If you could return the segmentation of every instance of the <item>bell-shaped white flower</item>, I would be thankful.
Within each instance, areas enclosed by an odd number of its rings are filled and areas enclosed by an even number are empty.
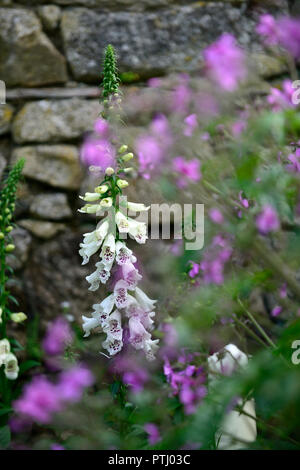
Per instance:
[[[92,317],[87,317],[83,315],[82,314],[82,318],[83,324],[82,322],[82,327],[84,331],[84,337],[88,337],[90,334],[90,332],[91,330],[96,328],[101,325],[100,314],[95,314],[95,312],[93,312]]]
[[[146,207],[145,205],[141,203],[127,202],[127,206],[130,211],[139,212],[147,211],[149,210],[150,206]]]
[[[96,264],[96,271],[86,277],[86,280],[91,284],[89,288],[90,291],[95,291],[99,288],[100,282],[105,285],[110,276],[110,272],[111,266],[102,261],[97,263]]]
[[[9,353],[10,353],[10,344],[8,340],[8,339],[4,338],[6,339],[0,340],[0,365],[3,364],[4,357]]]
[[[134,290],[137,286],[138,282],[142,279],[142,277],[139,273],[139,272],[132,263],[127,263],[122,266],[122,270],[123,278],[126,282],[128,285],[129,290]]]
[[[219,431],[216,436],[216,440],[218,443],[218,449],[229,450],[234,450],[246,448],[247,443],[254,442],[257,436],[256,421],[255,404],[254,399],[248,400],[245,403],[241,398],[237,400],[237,405],[240,405],[246,414],[244,414],[238,410],[233,410],[226,414],[224,418]],[[215,386],[221,375],[232,375],[238,368],[247,366],[248,362],[248,358],[246,354],[240,350],[233,344],[229,344],[220,351],[208,357],[209,379],[210,386]]]
[[[78,208],[78,212],[83,213],[92,214],[96,214],[101,208],[100,204],[87,204],[85,205],[79,209]]]
[[[152,361],[155,360],[155,355],[159,347],[158,345],[159,341],[158,339],[156,340],[148,339],[150,340],[146,340],[144,347],[144,352],[148,361]]]
[[[114,235],[112,233],[108,234],[105,240],[104,240],[101,252],[101,256],[103,263],[110,265],[112,265],[112,264],[114,260],[116,248],[115,239]]]
[[[120,340],[122,339],[122,333],[121,316],[120,312],[116,309],[114,312],[110,314],[104,327],[103,326],[103,331],[108,335]]]
[[[11,353],[9,353],[5,356],[4,363],[4,371],[6,378],[10,380],[14,380],[18,377],[19,369],[18,363],[17,359],[15,355]]]
[[[144,312],[139,316],[140,320],[143,325],[148,331],[152,331],[154,328],[154,322],[153,317],[155,317],[155,312],[153,311],[151,312]]]
[[[140,349],[144,349],[146,341],[151,339],[151,334],[148,332],[146,330],[137,317],[134,316],[129,319],[129,330],[130,334],[129,341],[132,346],[136,349],[138,350]]]
[[[117,308],[125,308],[128,304],[128,295],[127,291],[128,287],[127,283],[123,280],[119,280],[116,284],[114,288],[114,292],[115,304]]]
[[[123,265],[127,263],[132,263],[136,262],[136,258],[133,254],[131,250],[126,246],[126,244],[120,241],[117,241],[116,246],[116,261],[119,265]]]
[[[114,355],[118,353],[122,349],[123,345],[122,336],[123,338],[123,332],[121,324],[121,316],[119,311],[115,310],[109,317],[106,326],[102,329],[107,335],[106,340],[102,344],[103,348],[107,349],[110,355]]]
[[[83,324],[83,329],[85,333],[85,337],[89,336],[91,330],[99,326],[104,328],[107,323],[107,320],[114,307],[114,297],[112,293],[111,295],[107,297],[99,304],[94,304],[93,307],[94,311],[92,313],[92,317],[82,316]]]
[[[106,197],[108,198],[103,198],[100,203],[100,206],[103,208],[107,208],[111,207],[113,203],[113,199],[110,197]]]
[[[235,370],[237,370],[240,366],[245,367],[248,363],[248,359],[247,355],[240,350],[233,344],[229,344],[220,351],[208,357],[209,375],[210,381],[215,380],[222,375],[231,376]]]
[[[140,244],[144,244],[148,237],[147,236],[147,227],[145,223],[143,222],[139,222],[133,219],[129,218],[128,219],[129,228],[128,230],[129,234],[134,238],[136,242]]]
[[[109,226],[108,221],[104,221],[95,231],[88,233],[84,234],[83,244],[81,242],[79,253],[83,258],[82,266],[88,263],[91,256],[97,252],[101,245],[108,232]]]
[[[128,295],[128,304],[125,309],[125,313],[128,318],[129,316],[129,318],[133,316],[137,317],[142,324],[146,330],[150,331],[153,330],[154,326],[153,327],[154,323],[153,317],[155,316],[155,312],[154,311],[150,312],[145,311],[140,305],[134,297],[130,295]]]
[[[115,216],[115,220],[118,227],[119,232],[122,233],[128,233],[129,229],[129,223],[128,219],[122,212],[118,211],[117,211]]]
[[[147,312],[153,311],[155,307],[156,300],[153,300],[148,297],[139,287],[136,287],[135,291],[135,295],[136,299],[143,309]]]

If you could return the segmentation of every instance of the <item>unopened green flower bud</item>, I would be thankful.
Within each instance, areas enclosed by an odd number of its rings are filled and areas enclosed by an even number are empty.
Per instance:
[[[9,244],[5,247],[5,251],[8,253],[12,252],[13,250],[14,252],[15,246],[14,244]]]
[[[126,188],[129,184],[126,180],[118,179],[117,184],[117,186],[121,189]]]
[[[6,232],[9,233],[13,230],[13,227],[12,226],[8,226],[6,229]]]
[[[134,157],[133,153],[129,152],[131,153],[128,153],[122,156],[122,160],[125,162],[127,162],[133,158]]]
[[[124,145],[121,146],[118,151],[119,153],[123,153],[127,151],[128,150],[128,146],[124,144]]]
[[[105,185],[101,185],[99,186],[94,189],[95,193],[103,194],[107,192],[109,188],[109,186]]]
[[[6,213],[4,214],[10,214],[10,209],[8,208],[6,208],[4,212]]]
[[[112,167],[108,167],[105,172],[107,176],[112,176],[114,173],[115,172],[113,168]]]
[[[1,233],[0,231],[0,240],[3,240],[5,236],[2,231]]]
[[[129,173],[133,171],[133,167],[128,167],[124,169],[123,170],[124,173]]]
[[[20,323],[26,320],[27,318],[26,314],[22,312],[18,312],[20,313],[15,313],[11,314],[10,318],[12,318],[10,319],[16,323]]]

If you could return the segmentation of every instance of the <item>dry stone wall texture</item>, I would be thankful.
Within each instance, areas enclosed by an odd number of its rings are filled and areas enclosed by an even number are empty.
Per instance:
[[[89,310],[92,303],[99,300],[87,295],[84,276],[88,274],[87,268],[80,265],[77,249],[81,236],[88,228],[77,214],[77,193],[85,180],[84,171],[79,163],[79,147],[83,134],[90,129],[99,112],[96,87],[100,80],[103,48],[111,42],[118,51],[121,72],[132,72],[141,80],[161,74],[186,71],[197,72],[201,65],[201,50],[225,31],[233,33],[258,66],[262,77],[269,77],[282,71],[282,66],[276,58],[265,55],[254,32],[254,26],[259,14],[264,11],[276,13],[287,12],[288,5],[286,0],[268,0],[259,2],[239,0],[202,1],[180,0],[57,0],[51,3],[42,0],[0,0],[0,80],[5,82],[7,94],[6,104],[0,104],[0,177],[7,165],[22,157],[26,158],[25,179],[20,188],[17,215],[19,225],[14,234],[18,252],[11,261],[19,276],[18,293],[24,302],[23,308],[30,314],[38,313],[48,318],[58,314],[61,302],[71,302],[72,313],[78,318]]]

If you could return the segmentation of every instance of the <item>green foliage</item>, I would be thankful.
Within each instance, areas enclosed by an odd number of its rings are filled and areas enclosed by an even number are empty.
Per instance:
[[[3,185],[0,195],[0,259],[1,263],[0,278],[0,308],[2,308],[2,324],[0,325],[2,334],[1,337],[5,337],[6,333],[6,319],[10,312],[7,305],[8,301],[17,302],[5,287],[8,277],[7,271],[11,272],[6,264],[6,256],[14,250],[14,246],[10,234],[13,227],[12,224],[12,218],[15,207],[15,203],[17,187],[25,161],[21,158],[14,166],[9,173]]]
[[[103,77],[102,86],[103,90],[102,94],[103,98],[109,98],[110,96],[118,93],[119,83],[117,68],[117,63],[115,50],[113,46],[109,44],[106,48],[105,53],[103,68]]]

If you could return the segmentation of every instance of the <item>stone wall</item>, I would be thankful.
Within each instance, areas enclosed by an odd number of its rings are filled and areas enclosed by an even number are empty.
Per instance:
[[[84,278],[89,272],[89,268],[81,266],[77,252],[82,232],[87,230],[86,222],[77,215],[77,196],[85,176],[78,159],[78,149],[83,133],[90,129],[99,111],[98,96],[103,48],[111,42],[118,51],[120,72],[135,72],[134,78],[142,82],[149,77],[168,74],[175,71],[197,72],[201,65],[201,50],[225,31],[234,33],[264,77],[268,78],[281,72],[282,66],[277,59],[264,54],[254,33],[254,27],[259,14],[264,11],[287,12],[286,0],[247,1],[139,0],[56,0],[55,5],[42,0],[12,2],[8,0],[0,0],[0,79],[6,83],[7,105],[0,105],[0,176],[8,164],[22,157],[26,157],[25,179],[20,188],[17,210],[18,227],[14,232],[17,249],[12,262],[18,276],[12,283],[12,288],[20,300],[22,309],[28,313],[38,313],[45,318],[57,315],[62,302],[70,302],[70,312],[77,317],[88,311],[95,298],[86,295],[86,283]],[[143,253],[151,266],[150,245]],[[158,279],[160,275],[153,262],[153,275]],[[154,249],[159,250],[161,245],[157,242]]]

